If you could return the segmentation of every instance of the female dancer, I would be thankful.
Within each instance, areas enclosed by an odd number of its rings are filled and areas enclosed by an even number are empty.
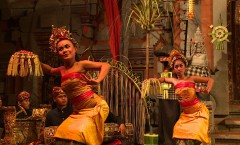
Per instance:
[[[93,85],[97,85],[105,78],[109,71],[110,67],[108,63],[88,61],[89,60],[77,61],[76,59],[76,55],[78,44],[76,40],[71,37],[71,33],[64,27],[58,28],[53,26],[52,30],[52,34],[49,41],[51,50],[58,53],[63,62],[63,66],[58,67],[54,68],[46,64],[41,64],[44,72],[52,75],[61,76],[61,87],[68,97],[74,108],[74,113],[67,118],[58,128],[55,134],[57,141],[63,144],[69,144],[70,142],[74,144],[79,144],[100,145],[103,140],[104,131],[103,133],[104,126],[104,122],[109,112],[109,108],[106,102],[101,97],[94,93],[91,87]],[[96,80],[87,78],[85,73],[90,70],[100,70],[99,75]]]
[[[209,123],[209,112],[205,105],[201,102],[199,100],[196,95],[195,84],[193,83],[205,83],[207,84],[206,88],[201,89],[202,93],[209,93],[212,87],[214,82],[212,78],[208,77],[192,76],[189,77],[185,76],[186,67],[187,65],[187,61],[185,57],[177,50],[173,50],[170,54],[169,59],[169,64],[173,69],[174,73],[176,74],[176,78],[159,78],[160,82],[165,82],[174,84],[175,93],[177,96],[181,107],[183,112],[181,114],[179,119],[175,125],[173,133],[173,138],[177,140],[177,145],[190,145],[194,144],[194,145],[203,143],[209,143],[208,131]]]

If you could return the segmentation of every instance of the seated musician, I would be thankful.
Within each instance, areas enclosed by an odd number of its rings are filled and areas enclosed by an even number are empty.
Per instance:
[[[53,86],[52,94],[54,105],[52,106],[57,106],[51,110],[46,114],[45,127],[55,126],[59,126],[68,116],[72,114],[73,110],[72,106],[68,101],[68,99],[64,91],[59,87],[55,86],[54,88]],[[41,131],[40,140],[36,141],[31,144],[35,145],[39,145],[43,143],[44,143],[43,131],[42,133]]]
[[[56,108],[54,108],[48,112],[46,116],[45,127],[52,126],[59,126],[68,116],[72,114],[73,110],[72,106],[68,101],[68,99],[66,95],[62,89],[60,88],[62,87],[53,87],[52,95],[54,103],[56,104]]]
[[[27,91],[23,91],[21,92],[17,95],[17,99],[16,114],[16,118],[19,119],[27,119],[31,117],[32,115],[32,110],[30,108],[30,97],[31,97],[30,93],[26,92]]]

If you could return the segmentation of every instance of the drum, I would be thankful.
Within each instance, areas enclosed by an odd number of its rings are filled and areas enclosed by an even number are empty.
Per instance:
[[[31,143],[32,142],[36,141],[40,135],[40,129],[39,131],[42,122],[40,121],[42,120],[34,120],[20,119],[16,119],[16,121],[13,127],[12,141],[12,145],[26,145]]]
[[[125,124],[126,132],[125,136],[122,136],[120,132],[118,131],[119,129],[119,125],[115,123],[104,123],[104,142],[109,142],[113,141],[117,139],[131,141],[133,141],[134,133],[134,129],[132,123],[127,123]]]
[[[119,128],[119,125],[115,123],[104,123],[104,142],[110,142],[116,140],[116,139],[125,140],[128,142],[133,142],[134,140],[134,131],[133,124],[129,123],[127,123],[125,124],[126,132],[125,136],[122,136],[120,132],[118,132]],[[58,126],[51,126],[49,127],[45,127],[44,130],[44,140],[46,145],[54,144],[55,140],[53,137]]]
[[[133,124],[131,123],[125,123],[126,131],[125,139],[129,141],[129,142],[133,142],[134,140],[134,131]]]
[[[32,117],[35,119],[42,119],[46,116],[47,110],[47,108],[34,108],[32,112]]]
[[[119,125],[115,123],[104,123],[104,142],[107,142],[112,141],[119,138],[121,135],[121,134],[119,131],[118,133]]]
[[[50,145],[55,144],[55,140],[54,135],[58,127],[59,126],[48,126],[50,127],[45,127],[44,130],[44,139],[45,145]]]

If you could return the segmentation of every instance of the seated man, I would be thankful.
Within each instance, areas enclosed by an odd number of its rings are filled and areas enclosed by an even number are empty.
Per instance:
[[[73,109],[69,102],[68,104],[68,99],[66,95],[63,90],[59,87],[54,87],[52,93],[53,100],[56,105],[56,108],[54,108],[50,111],[48,112],[46,116],[45,127],[52,126],[59,126],[71,113],[72,115]]]
[[[73,110],[72,106],[69,102],[68,104],[68,99],[66,95],[62,89],[60,88],[62,87],[53,87],[52,94],[54,105],[52,106],[57,106],[51,110],[46,114],[45,127],[55,126],[59,126],[68,116],[72,114]],[[43,132],[41,132],[40,139],[32,143],[34,145],[39,145],[43,143],[44,141]]]
[[[28,119],[30,116],[31,118],[32,112],[30,108],[30,94],[28,92],[24,91],[20,92],[17,96],[17,100],[16,113],[16,118],[19,119]]]

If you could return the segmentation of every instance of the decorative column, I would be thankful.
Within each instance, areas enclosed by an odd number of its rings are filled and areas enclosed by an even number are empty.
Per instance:
[[[174,2],[174,6],[175,14],[177,14],[173,16],[173,42],[174,40],[173,45],[173,49],[179,49],[180,47],[181,40],[180,37],[181,30],[180,27],[180,13],[181,11],[180,6],[180,2],[185,0],[178,0]]]
[[[5,144],[10,144],[8,145],[12,144],[13,140],[13,128],[15,124],[16,118],[16,110],[15,106],[3,106],[4,114],[4,119],[5,135],[2,143]]]
[[[213,24],[213,1],[211,0],[201,0],[201,26],[202,34],[204,34],[206,35],[204,40],[208,61],[208,67],[212,72],[214,69],[214,57],[213,44],[211,42],[212,38],[209,36],[207,34],[213,30],[209,26]]]

